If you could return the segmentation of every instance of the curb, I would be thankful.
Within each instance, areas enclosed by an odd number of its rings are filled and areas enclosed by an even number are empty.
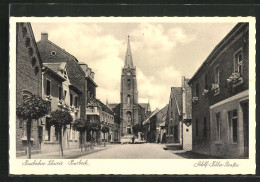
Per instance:
[[[108,149],[109,148],[104,148],[102,149],[94,150],[86,152],[85,151],[81,153],[73,155],[67,156],[66,156],[62,159],[74,159],[87,155],[97,152]]]

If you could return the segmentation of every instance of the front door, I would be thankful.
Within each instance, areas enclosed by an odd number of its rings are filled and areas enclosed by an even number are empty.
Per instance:
[[[127,134],[131,134],[131,128],[129,126],[127,129]]]
[[[243,121],[244,137],[244,156],[247,157],[249,156],[249,107],[248,102],[241,104],[243,112]]]

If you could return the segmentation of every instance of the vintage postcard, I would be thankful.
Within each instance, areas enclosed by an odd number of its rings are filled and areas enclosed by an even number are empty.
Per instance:
[[[10,174],[22,175],[69,174],[93,175],[98,174],[187,174],[255,174],[255,143],[255,93],[255,35],[255,17],[100,17],[10,17],[9,117],[9,160]]]

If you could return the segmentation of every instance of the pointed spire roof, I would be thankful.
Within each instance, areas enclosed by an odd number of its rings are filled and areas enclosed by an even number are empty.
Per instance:
[[[124,68],[129,68],[127,67],[134,68],[133,66],[132,55],[131,53],[130,40],[128,35],[128,41],[126,54],[125,59],[125,63]]]

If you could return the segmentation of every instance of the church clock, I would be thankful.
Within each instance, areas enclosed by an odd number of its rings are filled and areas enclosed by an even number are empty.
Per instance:
[[[128,70],[127,75],[130,76],[131,74],[130,70],[129,72]]]

